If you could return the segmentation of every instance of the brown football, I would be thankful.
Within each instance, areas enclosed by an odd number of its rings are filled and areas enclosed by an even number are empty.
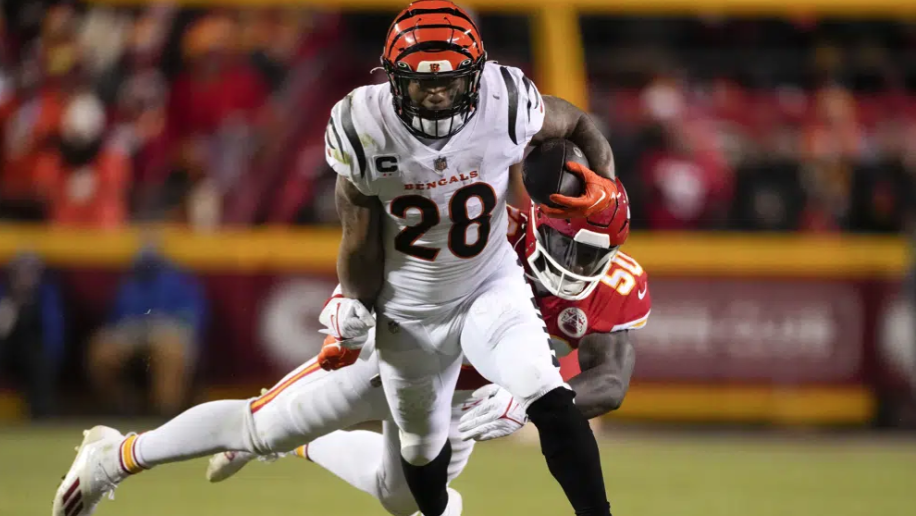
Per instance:
[[[584,183],[579,177],[566,169],[565,164],[570,161],[578,163],[588,167],[588,162],[580,148],[570,141],[565,139],[552,139],[544,142],[531,150],[523,163],[523,180],[526,191],[534,202],[552,207],[558,206],[549,199],[551,195],[556,193],[572,197],[578,197],[583,193]]]

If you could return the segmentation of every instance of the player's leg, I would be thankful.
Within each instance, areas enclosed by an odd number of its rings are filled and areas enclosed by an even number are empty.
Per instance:
[[[408,487],[402,470],[399,431],[393,421],[384,421],[382,433],[361,430],[331,433],[297,449],[296,454],[323,467],[354,487],[375,497],[389,513],[395,516],[410,516],[418,511],[417,505]]]
[[[448,466],[451,458],[451,449],[448,441],[451,418],[452,399],[461,365],[461,358],[455,314],[441,311],[431,317],[397,318],[385,312],[379,314],[376,336],[380,375],[393,419],[399,428],[401,459],[405,480],[421,511],[426,516],[439,516],[450,510],[447,483]]]
[[[377,498],[389,513],[395,516],[414,515],[418,509],[405,480],[401,464],[399,431],[393,421],[385,421],[382,434],[363,430],[333,432],[317,439],[311,443],[300,446],[288,455],[306,459],[320,465],[351,485]],[[448,468],[448,482],[454,480],[466,466],[474,445],[474,441],[462,441],[458,429],[464,402],[471,393],[469,390],[456,393],[452,411],[452,423],[449,437],[452,449],[451,459]],[[257,456],[247,452],[226,452],[215,455],[208,470],[208,479],[219,481],[228,478]],[[449,504],[462,504],[460,494],[449,489]]]
[[[538,429],[541,448],[551,472],[563,488],[577,515],[608,515],[610,510],[604,485],[597,443],[587,421],[573,404],[574,394],[563,381],[559,371],[559,364],[549,346],[549,336],[537,310],[530,288],[524,283],[521,268],[517,267],[517,274],[507,274],[486,286],[484,291],[472,302],[464,322],[461,341],[465,355],[483,376],[506,389],[524,406],[531,421]]]
[[[102,495],[128,476],[157,465],[185,460],[228,450],[239,450],[260,454],[287,451],[329,432],[368,420],[379,419],[387,414],[381,389],[370,384],[378,369],[375,361],[361,360],[347,368],[331,373],[321,370],[313,360],[289,374],[267,393],[255,400],[225,400],[207,403],[191,408],[157,429],[138,435],[125,436],[116,430],[105,427],[97,427],[88,432],[71,469],[58,491],[54,504],[55,516],[80,516],[91,514]],[[85,507],[76,511],[74,503],[82,503]],[[75,493],[79,493],[79,502],[73,502]]]
[[[369,431],[333,432],[297,449],[295,454],[320,465],[351,485],[377,498],[389,513],[395,516],[408,516],[417,512],[418,508],[406,482],[401,463],[401,447],[398,427],[391,421],[384,421],[382,434]],[[452,421],[449,438],[452,452],[447,469],[447,482],[451,482],[462,472],[468,461],[474,446],[474,441],[463,441],[457,429],[460,420],[462,403],[457,403],[452,410]],[[459,505],[463,502],[456,491],[449,489],[449,505]],[[459,514],[460,510],[449,507],[449,513]]]
[[[461,417],[464,413],[463,409],[464,404],[474,391],[457,391],[453,399],[452,412],[452,421],[450,429],[449,440],[452,452],[447,474],[449,483],[456,479],[463,471],[467,464],[474,449],[475,441],[472,440],[466,441],[461,438],[461,433],[458,429]]]

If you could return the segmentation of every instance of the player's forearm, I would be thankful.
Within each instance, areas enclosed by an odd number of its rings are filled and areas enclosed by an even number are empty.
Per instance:
[[[588,114],[566,101],[557,97],[543,96],[546,114],[544,124],[541,130],[532,141],[532,145],[536,145],[542,141],[553,138],[565,138],[576,144],[584,153],[589,163],[591,169],[599,175],[611,179],[615,177],[613,154],[610,144]]]
[[[592,369],[583,372],[569,380],[569,384],[576,393],[575,404],[581,413],[588,419],[600,416],[618,409],[622,404],[629,385],[628,379],[596,369]]]
[[[338,213],[341,220],[342,236],[337,262],[337,272],[344,297],[359,299],[367,307],[371,309],[381,288],[383,277],[384,259],[381,241],[381,207],[377,198],[361,195],[347,179],[339,178],[336,195]]]
[[[362,248],[354,248],[350,246],[342,245],[339,252],[337,263],[337,271],[344,297],[359,299],[368,308],[372,308],[381,288],[383,271],[381,264],[381,256]]]
[[[591,169],[597,174],[612,180],[615,176],[613,156],[610,144],[588,114],[583,112],[578,121],[572,134],[568,139],[581,148],[588,161]]]
[[[581,373],[568,382],[576,393],[575,404],[587,419],[593,418],[607,413],[620,407],[628,390],[630,379],[635,366],[635,350],[630,340],[628,330],[609,333],[591,334],[584,337],[579,344],[579,362]]]

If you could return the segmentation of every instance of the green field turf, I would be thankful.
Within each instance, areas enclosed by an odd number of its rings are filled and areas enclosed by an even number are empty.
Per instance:
[[[838,439],[816,437],[774,438],[767,435],[723,436],[627,431],[602,439],[602,456],[615,516],[912,516],[916,510],[916,441],[883,440],[879,437]],[[97,514],[132,516],[248,516],[253,515],[342,516],[385,515],[374,499],[352,489],[315,465],[295,458],[271,464],[256,463],[225,483],[212,485],[204,481],[205,459],[183,464],[160,467],[125,482],[116,492],[116,500],[103,502]],[[570,515],[561,492],[546,471],[537,447],[513,442],[497,442],[480,445],[463,476],[454,484],[464,495],[467,516],[546,515]],[[74,457],[73,448],[81,439],[79,428],[0,428],[0,516],[48,515],[58,480]]]

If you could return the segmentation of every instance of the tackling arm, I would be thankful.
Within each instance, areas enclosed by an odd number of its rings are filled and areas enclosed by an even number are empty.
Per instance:
[[[582,372],[568,382],[576,394],[575,405],[586,418],[596,417],[619,408],[627,391],[635,362],[635,351],[629,339],[627,330],[610,333],[589,335],[579,341],[579,358]],[[484,441],[509,435],[523,427],[527,421],[527,415],[521,405],[505,390],[493,383],[476,390],[462,407],[463,414],[458,428],[462,439]]]
[[[362,194],[350,180],[342,176],[337,179],[335,195],[337,211],[342,225],[342,237],[337,262],[337,272],[344,297],[358,299],[367,307],[371,309],[381,288],[383,277],[383,250],[381,240],[381,204],[377,198]]]
[[[575,404],[587,419],[596,417],[619,408],[626,394],[635,364],[635,350],[629,339],[629,332],[625,330],[618,332],[588,335],[581,340],[579,346],[579,360],[581,373],[568,382],[576,394]]]
[[[614,161],[610,144],[592,120],[589,115],[570,103],[558,97],[543,95],[543,99],[545,111],[545,116],[543,124],[539,132],[535,134],[529,145],[536,146],[547,139],[562,138],[570,140],[582,149],[593,171],[604,178],[615,179]]]

